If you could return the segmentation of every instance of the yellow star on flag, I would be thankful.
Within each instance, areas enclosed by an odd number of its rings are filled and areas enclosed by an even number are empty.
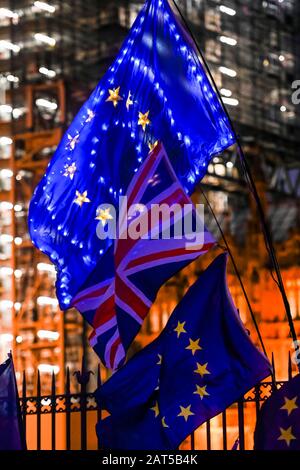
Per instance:
[[[198,363],[197,364],[197,368],[194,372],[198,374],[202,377],[205,375],[210,374],[210,373],[207,369],[207,367],[208,363],[202,365]]]
[[[185,408],[181,406],[180,407],[180,413],[176,416],[178,417],[182,416],[185,420],[187,422],[189,417],[195,414],[191,411],[191,405],[189,405],[189,406]]]
[[[291,399],[286,398],[288,397],[284,397],[285,403],[281,408],[282,410],[286,410],[288,414],[288,417],[292,412],[293,410],[298,409],[298,407],[296,403],[298,397],[297,396]]]
[[[117,106],[119,101],[123,100],[123,98],[119,95],[120,91],[120,87],[112,89],[109,89],[109,96],[106,101],[107,102],[112,102],[115,108]]]
[[[64,176],[66,177],[70,177],[71,180],[73,180],[75,172],[76,172],[77,168],[75,162],[74,162],[70,165],[66,165],[65,167],[65,171]]]
[[[166,424],[165,419],[165,418],[164,416],[161,420],[162,425],[164,428],[168,428],[170,427]]]
[[[68,135],[69,144],[68,144],[70,149],[73,150],[74,150],[79,141],[79,134],[78,134],[73,137],[70,135]]]
[[[178,325],[177,326],[174,330],[177,334],[177,338],[179,338],[181,333],[187,333],[185,329],[184,330],[184,326],[186,322],[182,322],[178,321]]]
[[[154,411],[155,415],[155,418],[159,416],[159,406],[157,401],[154,406],[151,408],[150,409]]]
[[[199,385],[196,385],[196,391],[192,392],[195,394],[199,395],[201,399],[202,400],[204,396],[209,396],[209,394],[206,390],[207,386],[200,387]]]
[[[193,355],[194,356],[196,351],[201,350],[203,350],[202,349],[199,344],[200,338],[194,341],[191,339],[189,339],[190,344],[184,349],[191,350]]]
[[[94,220],[99,220],[103,223],[102,224],[104,228],[108,221],[109,220],[113,220],[113,216],[110,213],[110,208],[106,208],[108,209],[98,209],[96,219]]]
[[[152,152],[158,144],[160,142],[157,140],[153,143],[149,142],[148,145],[150,152]]]
[[[138,125],[141,125],[144,131],[146,130],[146,126],[150,124],[151,122],[149,118],[149,112],[151,111],[149,111],[144,114],[140,112],[139,111],[139,116]]]
[[[132,97],[130,90],[126,101],[126,107],[128,112],[130,108],[130,105],[131,107],[134,103],[131,98],[132,98]]]
[[[292,426],[289,427],[289,428],[285,430],[286,429],[280,428],[280,430],[281,434],[278,439],[279,440],[284,440],[289,448],[290,444],[290,443],[292,440],[296,440],[296,438],[292,433]]]
[[[89,198],[87,196],[87,191],[85,191],[81,194],[80,192],[76,190],[76,196],[77,196],[75,200],[73,201],[77,204],[78,204],[81,208],[84,203],[88,203],[91,202]]]
[[[162,363],[162,355],[158,354],[158,360],[157,365],[161,365]]]
[[[92,110],[88,109],[87,112],[88,117],[87,118],[85,122],[87,123],[92,121],[93,118],[94,120],[95,114]]]

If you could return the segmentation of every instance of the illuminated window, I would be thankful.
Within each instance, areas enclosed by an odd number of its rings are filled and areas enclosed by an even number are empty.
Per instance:
[[[205,12],[205,28],[209,30],[217,32],[221,31],[221,20],[219,12],[218,12],[214,9],[207,9]]]
[[[221,44],[216,41],[212,39],[210,39],[206,41],[206,51],[205,55],[207,60],[213,62],[219,62],[221,57]]]

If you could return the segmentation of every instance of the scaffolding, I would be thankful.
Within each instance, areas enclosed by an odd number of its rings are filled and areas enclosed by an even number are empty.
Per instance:
[[[17,371],[26,370],[28,386],[34,388],[34,369],[39,370],[43,386],[50,387],[52,373],[56,375],[58,391],[63,388],[65,365],[72,371],[78,370],[85,345],[86,328],[75,311],[60,312],[55,294],[55,268],[44,255],[33,247],[27,231],[28,206],[34,189],[38,183],[66,128],[97,82],[117,51],[126,32],[117,20],[117,6],[101,7],[101,2],[84,0],[46,2],[19,0],[11,0],[1,4],[0,15],[0,87],[1,91],[0,114],[0,208],[1,215],[0,258],[0,355],[2,359],[11,347],[14,351]]]

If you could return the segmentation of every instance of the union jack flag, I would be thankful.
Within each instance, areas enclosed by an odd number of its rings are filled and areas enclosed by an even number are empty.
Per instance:
[[[77,308],[91,325],[93,329],[90,339],[90,343],[103,362],[108,368],[115,369],[121,366],[124,362],[128,348],[137,334],[154,301],[160,287],[170,278],[200,255],[205,253],[216,243],[213,237],[203,225],[203,242],[191,241],[189,232],[179,236],[175,228],[184,225],[184,218],[190,210],[194,220],[198,217],[195,207],[177,179],[163,145],[159,143],[150,154],[134,177],[127,191],[126,207],[122,206],[119,213],[119,228],[115,242],[102,258],[78,294],[73,298],[72,305]],[[154,207],[174,207],[174,212],[167,211],[161,214],[159,219],[154,216]],[[128,236],[130,230],[139,228],[138,238]],[[133,207],[139,216],[132,214],[127,209]],[[168,239],[162,235],[167,233],[171,235]],[[183,208],[189,208],[184,213]]]

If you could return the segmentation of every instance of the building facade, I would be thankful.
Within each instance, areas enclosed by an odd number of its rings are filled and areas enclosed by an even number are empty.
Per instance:
[[[123,39],[141,7],[142,2],[89,0],[61,1],[6,0],[1,3],[0,14],[0,241],[0,351],[1,360],[10,348],[14,349],[18,373],[25,369],[33,392],[36,381],[35,372],[38,367],[45,387],[50,387],[52,371],[57,375],[59,388],[63,386],[65,366],[77,370],[86,345],[86,326],[75,311],[60,313],[55,295],[55,270],[48,260],[32,246],[27,231],[27,219],[29,200],[68,124],[113,59]],[[240,136],[270,223],[298,333],[300,328],[300,161],[298,154],[300,135],[299,106],[292,101],[293,83],[299,75],[299,6],[296,0],[176,0],[204,54],[224,102]],[[281,300],[270,272],[270,266],[256,212],[243,176],[236,151],[231,150],[213,160],[202,185],[231,246],[269,352],[274,351],[280,377],[286,377],[286,358],[291,342]],[[133,350],[138,349],[157,335],[186,289],[214,256],[214,251],[170,281],[160,292]],[[229,264],[229,284],[242,317],[256,339],[245,301],[231,266]],[[207,222],[219,239],[218,231],[208,211]],[[96,362],[95,356],[87,349],[90,362]],[[201,200],[201,191],[196,191],[195,200]]]

